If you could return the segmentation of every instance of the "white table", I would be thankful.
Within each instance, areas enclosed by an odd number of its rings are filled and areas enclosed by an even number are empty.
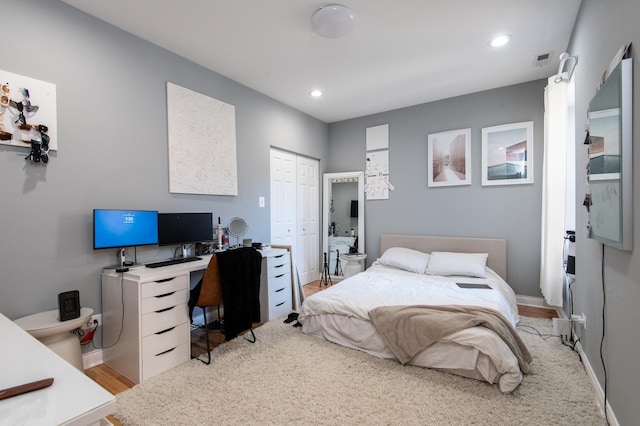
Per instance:
[[[344,269],[344,277],[347,278],[356,274],[363,271],[364,269],[363,261],[366,259],[367,255],[363,253],[358,253],[356,254],[341,254],[340,259],[347,262],[347,263]]]
[[[0,313],[0,340],[4,345],[0,353],[0,390],[51,377],[55,382],[49,387],[9,398],[0,401],[0,426],[24,425],[103,425],[110,424],[103,418],[115,411],[115,397],[79,370],[56,354],[34,337]]]

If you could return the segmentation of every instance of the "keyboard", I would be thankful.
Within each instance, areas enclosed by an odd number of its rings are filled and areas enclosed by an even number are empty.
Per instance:
[[[163,261],[156,262],[145,264],[146,267],[151,268],[155,268],[173,265],[202,260],[201,257],[192,256],[190,257],[180,258],[176,258]]]

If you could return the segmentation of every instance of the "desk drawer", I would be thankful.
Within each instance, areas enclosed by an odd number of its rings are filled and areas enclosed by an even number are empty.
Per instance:
[[[281,297],[274,298],[270,298],[269,302],[268,313],[268,318],[271,319],[277,318],[288,314],[292,310],[292,306],[291,295],[287,293]]]
[[[142,365],[142,381],[144,381],[189,360],[190,358],[190,344],[186,343],[170,349],[165,352],[158,354],[143,360]]]
[[[283,273],[290,272],[290,263],[289,254],[287,253],[285,254],[267,258],[267,272],[268,277],[272,277]]]
[[[187,274],[167,278],[159,281],[146,282],[141,284],[141,298],[143,299],[156,296],[173,292],[178,290],[189,289],[189,275]]]
[[[160,311],[155,311],[142,315],[141,324],[142,337],[159,332],[189,321],[188,312],[188,308],[186,304],[182,303],[164,309]]]
[[[146,298],[141,301],[141,312],[143,315],[154,311],[158,311],[181,304],[188,304],[189,292],[185,289],[162,294]]]
[[[289,293],[290,297],[291,281],[289,271],[285,271],[287,272],[273,277],[269,277],[268,284],[268,290],[270,298],[279,293]],[[289,290],[289,292],[286,291]]]
[[[154,333],[144,337],[142,343],[143,360],[151,358],[170,349],[186,343],[190,340],[190,330],[187,323],[182,324],[156,333]]]

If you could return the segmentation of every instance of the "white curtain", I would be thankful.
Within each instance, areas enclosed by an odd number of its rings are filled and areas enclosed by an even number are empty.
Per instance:
[[[544,118],[544,146],[542,212],[541,258],[540,287],[547,303],[553,306],[563,306],[563,284],[564,280],[563,261],[563,253],[565,229],[565,218],[567,179],[568,108],[567,90],[568,84],[565,78],[560,82],[555,82],[556,76],[552,76],[548,80],[544,98],[545,107]]]

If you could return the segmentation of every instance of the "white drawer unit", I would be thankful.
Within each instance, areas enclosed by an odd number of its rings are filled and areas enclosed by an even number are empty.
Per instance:
[[[291,264],[290,253],[284,249],[262,250],[263,259],[262,264],[260,294],[261,322],[265,322],[286,315],[292,311],[292,295]]]
[[[139,383],[190,359],[190,331],[188,311],[189,285],[189,272],[153,270],[142,267],[121,274],[109,269],[102,274],[103,344],[103,356],[104,362],[134,382]]]

